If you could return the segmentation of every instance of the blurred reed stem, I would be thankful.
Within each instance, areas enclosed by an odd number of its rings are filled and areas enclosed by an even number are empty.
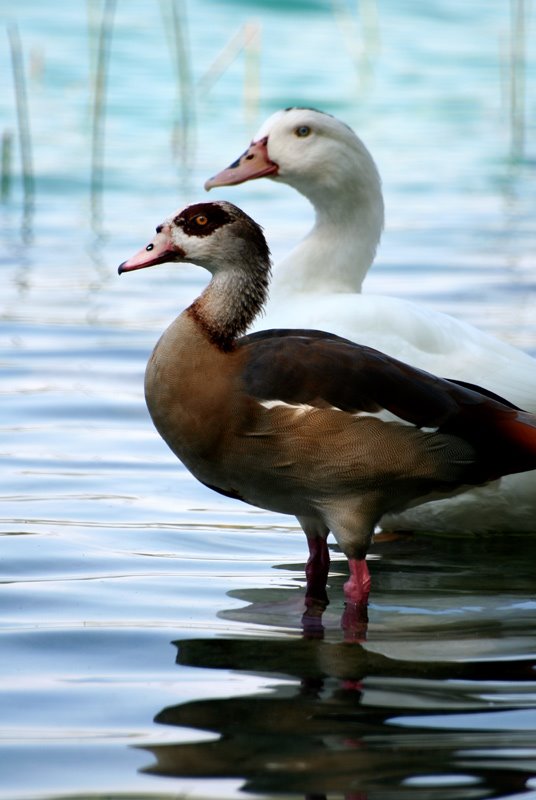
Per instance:
[[[102,211],[102,202],[104,167],[106,96],[109,60],[116,3],[116,0],[104,0],[98,34],[98,42],[94,74],[94,84],[92,116],[91,165],[91,186],[90,190],[92,225],[96,231],[101,231]]]
[[[30,235],[30,223],[33,210],[35,186],[32,152],[32,144],[25,77],[24,72],[22,46],[18,28],[15,24],[10,24],[7,29],[8,38],[10,47],[16,105],[19,143],[24,198],[23,205],[23,233]],[[3,143],[3,156],[4,154],[4,145],[8,151],[10,146]]]
[[[2,136],[1,169],[0,195],[2,202],[6,201],[10,193],[12,180],[12,151],[13,135],[11,131],[5,130]]]
[[[206,94],[216,83],[241,53],[244,52],[244,105],[246,118],[256,118],[260,92],[260,57],[261,25],[256,22],[248,22],[242,25],[239,29],[223,48],[198,82],[198,90]]]
[[[509,80],[510,147],[512,157],[517,160],[523,158],[525,147],[525,130],[526,126],[525,115],[526,73],[526,31],[527,5],[525,0],[510,0]]]
[[[96,67],[96,53],[97,49],[93,33],[99,26],[102,13],[102,8],[97,8],[100,4],[100,0],[86,0],[86,14],[87,20],[88,42],[89,72],[91,82],[94,83]]]
[[[357,0],[355,14],[351,13],[346,3],[341,0],[332,0],[332,10],[346,48],[354,65],[358,81],[358,93],[362,93],[370,84],[373,72],[373,65],[380,49],[380,33],[378,0]]]
[[[180,114],[175,117],[172,136],[172,150],[175,157],[179,159],[182,166],[186,166],[190,163],[195,137],[195,107],[193,85],[187,42],[187,17],[183,0],[160,0],[160,7],[171,56],[175,69],[177,102]]]
[[[244,68],[244,100],[245,116],[248,126],[252,126],[256,121],[258,114],[260,99],[260,65],[261,43],[261,27],[259,23],[253,22],[249,22],[244,25],[244,51],[245,55]]]

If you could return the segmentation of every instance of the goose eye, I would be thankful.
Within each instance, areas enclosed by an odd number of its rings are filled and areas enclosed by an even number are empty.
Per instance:
[[[205,215],[201,214],[199,214],[194,218],[197,225],[204,226],[208,223],[208,219]]]
[[[306,125],[303,125],[296,128],[295,132],[296,136],[301,137],[307,137],[311,132],[311,131],[310,127]]]

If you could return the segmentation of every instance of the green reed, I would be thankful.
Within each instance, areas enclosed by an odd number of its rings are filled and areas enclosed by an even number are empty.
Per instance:
[[[104,180],[105,126],[106,116],[106,94],[108,78],[108,71],[116,0],[104,0],[98,31],[97,48],[94,69],[94,79],[92,113],[91,140],[91,174],[90,189],[92,226],[97,231],[101,230],[102,212],[102,199]]]
[[[12,150],[13,136],[12,132],[5,129],[2,135],[1,158],[0,199],[5,203],[10,193],[12,180]]]
[[[509,101],[510,147],[512,157],[516,160],[523,157],[525,148],[525,134],[526,130],[525,109],[526,85],[526,31],[527,3],[523,0],[511,0],[510,7],[509,65],[508,97]]]
[[[196,127],[195,98],[188,45],[186,9],[183,0],[160,0],[160,8],[174,69],[176,86],[178,114],[175,118],[172,133],[172,150],[175,157],[179,159],[180,164],[184,167],[190,163],[194,147]]]
[[[208,93],[221,77],[240,55],[244,53],[244,108],[246,119],[253,122],[256,118],[258,109],[260,92],[260,62],[261,40],[261,27],[259,23],[251,21],[242,25],[221,50],[199,81],[197,87],[203,94]]]
[[[23,190],[23,233],[30,235],[30,227],[34,204],[35,184],[32,151],[32,141],[29,116],[26,82],[24,70],[22,45],[18,27],[14,24],[10,24],[7,29],[11,58],[17,117],[17,123]],[[5,133],[2,148],[2,195],[4,190],[9,191],[11,163],[11,143]]]
[[[339,28],[341,39],[353,63],[357,78],[357,94],[361,94],[369,88],[372,82],[374,65],[380,51],[381,45],[378,0],[357,0],[354,14],[346,2],[339,0],[332,0],[332,12]]]

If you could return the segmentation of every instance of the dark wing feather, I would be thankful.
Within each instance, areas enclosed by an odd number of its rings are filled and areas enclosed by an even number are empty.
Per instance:
[[[378,351],[320,331],[283,330],[264,331],[244,337],[238,342],[238,347],[247,349],[243,375],[246,391],[259,399],[276,399],[291,403],[328,404],[348,412],[368,411],[373,412],[385,408],[403,419],[416,425],[429,427],[441,425],[458,410],[457,400],[444,390],[452,384],[396,360]]]
[[[523,410],[521,408],[503,397],[485,388],[469,382],[452,378],[448,378],[449,383],[453,383],[455,384],[471,390],[494,400],[510,408],[519,411]]]
[[[378,351],[322,331],[281,329],[264,331],[246,336],[237,342],[237,348],[243,351],[243,380],[245,392],[256,398],[266,400],[280,400],[292,404],[329,405],[351,413],[362,411],[375,412],[385,408],[403,420],[419,427],[437,428],[442,432],[462,437],[477,449],[479,456],[472,479],[476,482],[511,472],[518,472],[536,468],[536,419],[494,394],[473,385],[446,380],[405,364]]]

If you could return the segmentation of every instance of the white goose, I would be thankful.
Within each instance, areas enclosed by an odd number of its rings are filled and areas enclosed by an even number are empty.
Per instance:
[[[446,377],[480,385],[524,409],[536,411],[536,359],[462,321],[408,301],[390,297],[361,294],[362,283],[373,260],[382,231],[384,218],[380,176],[369,152],[350,127],[330,115],[312,109],[292,108],[277,112],[264,123],[248,149],[232,165],[207,181],[204,188],[232,185],[265,176],[290,185],[307,197],[315,208],[316,219],[312,230],[276,267],[266,313],[257,328],[321,328],[378,349],[412,365]],[[383,520],[383,526],[461,532],[512,531],[536,532],[536,472],[503,478],[497,483],[448,500],[438,501]]]

